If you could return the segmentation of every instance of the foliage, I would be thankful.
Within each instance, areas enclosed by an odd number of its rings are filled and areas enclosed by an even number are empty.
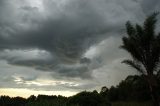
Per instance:
[[[76,104],[80,106],[87,106],[85,105],[90,106],[109,106],[110,105],[109,102],[108,102],[96,91],[90,92],[85,91],[78,93],[78,94],[73,96],[69,98],[69,102],[68,103],[69,105]]]
[[[133,59],[131,60],[128,59],[123,61],[123,63],[125,63],[131,66],[141,73],[145,75],[149,75],[154,73],[158,73],[159,72],[160,52],[160,34],[156,35],[155,30],[155,25],[157,21],[156,17],[157,15],[157,13],[154,13],[146,19],[143,26],[136,24],[136,26],[134,26],[129,22],[126,23],[127,35],[129,35],[122,38],[123,44],[121,47],[122,48],[128,52],[129,52]]]
[[[153,14],[146,18],[146,19],[144,22],[143,26],[136,24],[135,26],[133,25],[129,22],[126,23],[127,36],[122,37],[123,45],[120,47],[125,50],[131,55],[132,59],[127,59],[122,62],[125,63],[130,66],[134,68],[143,75],[144,75],[144,77],[148,83],[150,90],[150,94],[152,98],[154,105],[155,106],[159,106],[160,104],[159,100],[158,87],[157,76],[159,75],[160,71],[160,33],[156,35],[155,28],[157,20],[156,17],[159,14],[157,13],[153,13]]]
[[[26,99],[21,97],[17,97],[11,98],[8,96],[1,96],[0,99],[0,106],[24,106],[25,102],[26,104]]]
[[[149,88],[147,82],[143,77],[144,77],[143,75],[139,76],[137,75],[133,75],[135,76],[129,76],[124,80],[123,80],[119,83],[120,84],[116,86],[112,86],[112,87],[108,89],[104,92],[101,91],[100,94],[104,97],[102,98],[106,98],[109,99],[107,100],[111,102],[126,101],[131,101],[142,102],[149,101],[151,100]],[[160,88],[159,91],[160,93]]]
[[[73,96],[68,98],[69,97],[57,96],[40,95],[37,96],[37,97],[33,95],[32,94],[29,98],[25,99],[20,97],[16,97],[12,98],[8,96],[1,96],[0,99],[0,106],[108,106],[110,105],[109,102],[104,99],[103,98],[97,91],[89,92],[83,91],[85,92],[81,92],[76,95]]]

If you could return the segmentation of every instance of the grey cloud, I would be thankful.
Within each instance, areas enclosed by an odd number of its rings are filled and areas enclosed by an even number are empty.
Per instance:
[[[149,0],[142,0],[141,3],[143,11],[147,14],[151,14],[149,13],[159,11],[160,7],[159,9],[160,5],[160,1],[158,0],[151,0],[153,1]]]
[[[18,13],[21,14],[17,18],[21,20],[18,25],[19,26],[15,25],[14,21],[12,22],[13,26],[8,26],[5,32],[9,36],[6,36],[1,33],[1,49],[17,49],[21,50],[26,49],[32,49],[36,48],[50,52],[52,56],[56,58],[56,61],[69,64],[68,63],[68,62],[73,64],[75,62],[80,60],[82,55],[86,50],[88,48],[93,44],[94,44],[98,42],[104,37],[104,33],[105,33],[110,30],[107,30],[107,25],[104,24],[104,19],[101,19],[101,15],[98,14],[100,13],[95,12],[94,9],[90,3],[88,2],[82,1],[84,2],[77,1],[79,2],[74,2],[70,4],[65,7],[65,11],[57,15],[58,18],[54,18],[54,13],[52,17],[51,16],[46,20],[42,20],[42,22],[37,21],[34,17],[39,18],[33,15],[37,15],[32,12],[33,11],[38,11],[37,8],[27,6],[19,8]],[[54,60],[47,62],[48,61],[36,60],[31,60],[17,59],[17,57],[12,58],[8,59],[10,64],[15,64],[19,65],[32,66],[31,64],[33,64],[37,65],[36,68],[43,69],[48,68],[48,64],[57,64],[57,62],[53,61]],[[80,67],[78,68],[71,68],[72,71],[68,72],[69,77],[74,75],[79,76],[77,75],[81,73],[81,69],[83,74],[83,70],[88,70],[87,67]],[[59,69],[61,70],[57,72],[59,72],[62,76],[62,71],[65,72],[63,75],[68,74],[65,71],[69,71],[71,69]],[[33,25],[35,23],[36,27],[35,29]],[[10,20],[9,18],[5,21]],[[74,70],[78,70],[76,71],[74,73]],[[83,8],[80,7],[83,6]],[[4,30],[3,27],[2,30]],[[82,5],[85,4],[84,6]]]
[[[6,60],[7,60],[9,64],[16,65],[28,66],[32,67],[36,67],[38,65],[42,67],[46,65],[49,66],[50,64],[50,66],[57,63],[56,58],[55,58],[48,52],[40,50],[36,49],[38,50],[30,50],[26,51],[18,50],[5,50],[2,52],[1,50],[0,57],[1,59]]]
[[[81,58],[80,61],[81,64],[86,64],[84,63],[89,64],[91,63],[91,60],[88,58],[84,57],[85,58]]]
[[[83,90],[81,89],[86,90],[90,90],[94,88],[99,85],[97,82],[87,82],[89,83],[78,84],[80,85],[72,84],[66,84],[58,85],[69,89],[78,90]]]
[[[80,62],[73,64],[63,64],[61,63],[49,53],[45,51],[36,50],[24,51],[18,50],[20,51],[14,50],[6,50],[0,53],[0,58],[4,60],[7,60],[8,63],[14,65],[22,66],[26,66],[34,68],[38,70],[45,71],[55,72],[58,73],[58,76],[65,77],[70,77],[75,78],[73,77],[86,78],[90,78],[91,76],[91,72],[88,68],[89,63],[90,65],[90,60],[86,58],[82,58],[80,61]]]
[[[19,87],[23,87],[21,84],[21,86],[16,84],[14,81],[16,79],[13,77],[18,75],[24,78],[25,79],[30,80],[32,79],[33,81],[36,77],[37,79],[37,76],[41,75],[41,72],[34,73],[32,69],[28,68],[22,68],[14,66],[8,64],[4,61],[1,60],[0,63],[1,70],[0,79],[0,87],[3,88],[10,88]],[[32,75],[31,73],[32,71]]]
[[[32,69],[25,67],[27,68],[17,68],[14,66],[12,66],[3,62],[4,61],[0,61],[2,66],[1,67],[0,84],[1,85],[0,87],[3,88],[24,88],[38,90],[48,90],[63,91],[68,90],[75,91],[83,89],[91,89],[97,83],[89,80],[84,80],[77,79],[73,80],[68,80],[68,78],[64,79],[59,79],[61,80],[54,79],[48,75],[52,74],[54,73],[49,73],[47,74],[43,72],[39,71],[35,72],[37,71],[31,70]],[[12,70],[13,69],[15,70]]]
[[[75,77],[79,77],[84,79],[88,78],[87,79],[91,77],[91,70],[89,70],[87,65],[85,64],[75,64],[73,65],[62,65],[57,68],[57,70],[59,74],[60,75],[65,77],[65,76],[74,78]]]
[[[96,9],[92,7],[97,4],[95,3],[97,2],[93,3],[84,1],[76,1],[72,2],[68,5],[66,7],[64,11],[57,16],[55,16],[59,18],[54,19],[54,14],[48,18],[48,20],[37,23],[39,29],[37,30],[23,31],[19,31],[12,35],[11,38],[5,39],[3,40],[8,43],[6,45],[2,43],[1,46],[5,48],[18,48],[22,49],[26,47],[31,48],[37,48],[44,49],[51,52],[56,52],[56,56],[57,55],[61,54],[63,58],[63,56],[71,58],[79,58],[84,51],[91,45],[95,43],[100,39],[101,40],[104,35],[107,36],[107,32],[111,31],[111,32],[116,30],[118,28],[116,26],[112,26],[112,20],[108,20],[108,23],[106,22],[107,18],[107,16],[105,20],[101,11],[95,11]],[[104,12],[106,8],[99,8]],[[27,7],[27,11],[31,12],[29,7]],[[107,11],[111,12],[110,10]],[[28,15],[30,16],[34,15],[32,14],[33,15]],[[106,12],[105,15],[107,15]],[[34,19],[33,22],[35,22]],[[102,3],[104,2],[99,2]],[[30,20],[33,18],[29,19]]]

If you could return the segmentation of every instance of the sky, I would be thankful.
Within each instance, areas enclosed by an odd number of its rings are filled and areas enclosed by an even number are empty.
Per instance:
[[[125,24],[128,20],[135,24],[136,23],[142,24],[145,18],[152,13],[160,10],[160,0],[0,0],[0,95],[18,96],[27,97],[33,94],[36,95],[41,94],[70,96],[84,90],[91,91],[95,89],[99,91],[103,85],[109,87],[117,85],[120,81],[125,79],[129,75],[139,74],[138,72],[124,64],[120,63],[125,59],[130,58],[130,55],[119,47],[122,43],[121,38],[126,35]],[[157,31],[160,27],[158,21],[157,26]],[[160,15],[158,18],[160,21]]]

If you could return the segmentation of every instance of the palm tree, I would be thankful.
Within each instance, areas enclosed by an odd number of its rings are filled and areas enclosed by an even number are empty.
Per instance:
[[[160,61],[160,33],[158,34],[156,34],[155,30],[155,26],[157,21],[156,16],[159,14],[157,13],[153,13],[153,14],[146,18],[146,19],[144,22],[143,26],[136,24],[137,25],[133,25],[128,21],[126,24],[127,36],[124,36],[122,39],[123,43],[121,47],[123,49],[127,51],[131,55],[132,59],[128,59],[121,62],[124,63],[134,68],[139,72],[144,75],[146,80],[147,80],[151,95],[154,105],[155,106],[160,106],[159,100],[159,96],[157,92],[158,86],[157,80],[156,79],[156,75],[158,75],[160,69],[159,65]]]

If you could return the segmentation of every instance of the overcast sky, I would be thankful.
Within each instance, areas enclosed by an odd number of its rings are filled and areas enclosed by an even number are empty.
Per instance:
[[[129,58],[129,54],[118,47],[122,44],[121,37],[126,35],[125,30],[125,23],[129,20],[134,23],[143,23],[144,19],[150,14],[155,11],[160,11],[160,0],[0,0],[0,95],[21,96],[26,97],[32,94],[58,94],[68,96],[84,90],[98,90],[103,86],[109,87],[117,84],[131,74],[138,74],[136,71],[120,62],[124,59]],[[156,27],[160,28],[158,23]]]

